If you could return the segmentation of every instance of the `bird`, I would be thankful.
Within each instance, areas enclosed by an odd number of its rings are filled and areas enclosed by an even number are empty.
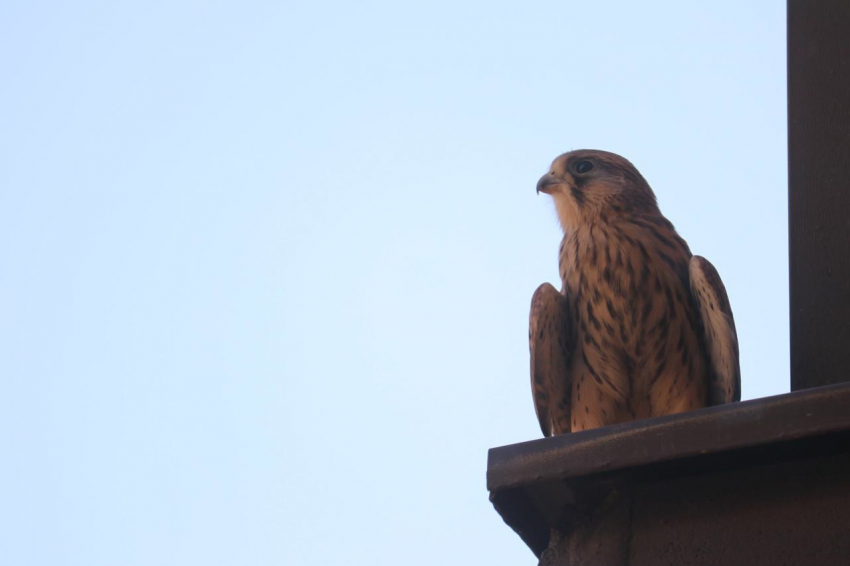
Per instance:
[[[529,338],[532,394],[539,424],[546,437],[663,415],[669,415],[740,400],[740,366],[737,334],[727,292],[715,267],[702,256],[693,255],[670,221],[661,213],[653,190],[633,164],[619,155],[600,150],[575,150],[558,156],[536,185],[537,192],[551,195],[563,234],[559,250],[560,291],[548,282],[539,286],[532,296],[529,325]]]

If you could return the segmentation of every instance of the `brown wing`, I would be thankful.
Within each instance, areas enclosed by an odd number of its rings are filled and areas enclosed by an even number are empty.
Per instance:
[[[572,379],[569,370],[570,347],[574,334],[567,298],[548,283],[543,283],[535,292],[532,299],[530,316],[529,335],[531,366],[531,381],[533,398],[538,419],[544,436],[549,436],[570,432],[570,412],[572,385]]]
[[[709,387],[709,405],[717,405],[740,400],[741,391],[738,341],[732,312],[725,288],[714,266],[702,256],[692,256],[689,267],[691,292],[698,306],[703,328],[704,341],[709,357],[711,373]]]

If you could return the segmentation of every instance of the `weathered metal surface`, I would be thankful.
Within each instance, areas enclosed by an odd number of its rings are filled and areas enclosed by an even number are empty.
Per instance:
[[[659,565],[726,566],[767,566],[788,565],[827,566],[850,563],[850,478],[850,460],[845,437],[843,450],[790,461],[769,460],[740,468],[717,469],[705,474],[621,476],[612,496],[599,507],[577,511],[577,520],[561,522],[553,531],[549,546],[541,555],[540,564],[547,566],[655,566]]]
[[[784,564],[784,557],[801,557],[806,548],[789,549],[807,535],[829,546],[819,551],[825,560],[840,556],[850,564],[850,454],[850,383],[789,394],[491,449],[487,482],[495,509],[546,565],[577,564]],[[782,553],[756,549],[774,539]],[[726,554],[738,545],[745,547],[732,562]],[[797,507],[804,526],[793,519]],[[825,564],[829,561],[803,561],[796,563]],[[772,561],[756,561],[756,556],[769,557]]]
[[[666,564],[701,566],[732,565],[760,566],[799,565],[812,566],[850,564],[850,455],[846,452],[838,454],[830,453],[799,460],[766,463],[745,467],[655,481],[636,482],[633,490],[631,532],[628,565],[633,566],[654,566]]]
[[[491,449],[488,461],[487,484],[490,491],[528,484],[600,473],[649,464],[817,435],[850,428],[850,384],[838,385],[698,410],[691,412],[616,425]]]
[[[850,187],[850,38],[850,3],[845,0],[788,0],[789,217],[791,389],[796,390],[850,380],[850,323]]]

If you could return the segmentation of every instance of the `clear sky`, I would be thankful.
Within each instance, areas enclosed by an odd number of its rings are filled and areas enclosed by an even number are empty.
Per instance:
[[[539,437],[528,381],[527,318],[531,294],[542,281],[556,282],[560,233],[549,197],[535,195],[535,182],[560,152],[587,147],[615,151],[633,161],[653,186],[663,210],[693,249],[714,263],[726,283],[740,335],[744,399],[782,393],[789,389],[786,164],[785,6],[779,2],[363,2],[4,1],[0,12],[0,564],[13,566],[535,564],[534,556],[492,510],[485,487],[487,449]]]

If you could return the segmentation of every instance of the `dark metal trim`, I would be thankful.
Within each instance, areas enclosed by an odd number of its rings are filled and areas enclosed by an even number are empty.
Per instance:
[[[850,384],[839,384],[679,414],[627,423],[490,449],[488,459],[487,488],[493,491],[620,470],[668,461],[850,430]]]
[[[788,5],[788,113],[790,329],[791,391],[849,381],[846,369],[850,361],[850,241],[850,3],[845,0],[789,0]]]

